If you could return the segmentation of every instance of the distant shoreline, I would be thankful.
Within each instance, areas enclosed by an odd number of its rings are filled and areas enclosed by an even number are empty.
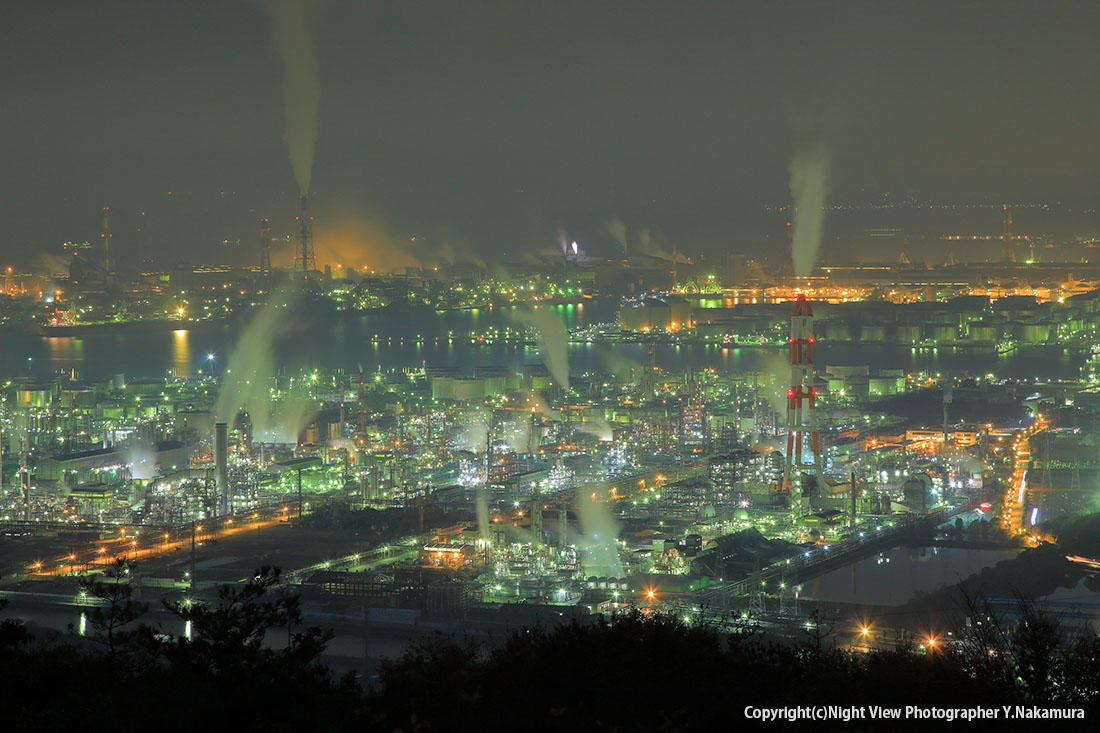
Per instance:
[[[46,337],[60,337],[117,333],[165,332],[181,330],[190,330],[224,323],[228,319],[222,318],[197,321],[154,319],[107,323],[79,324],[64,326],[41,326],[38,330],[39,335]]]

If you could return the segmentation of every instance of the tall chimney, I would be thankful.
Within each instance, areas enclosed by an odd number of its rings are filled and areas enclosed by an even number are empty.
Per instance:
[[[788,391],[788,436],[785,469],[783,483],[784,492],[791,492],[796,498],[803,495],[804,491],[792,491],[793,484],[800,479],[803,469],[813,467],[818,491],[823,491],[825,484],[822,469],[820,443],[815,414],[815,408],[818,395],[814,386],[814,369],[813,352],[814,342],[812,309],[803,294],[798,294],[793,305],[789,343],[790,349],[791,385]],[[808,461],[805,455],[805,448],[810,448],[812,459]]]
[[[309,272],[316,269],[316,259],[312,239],[312,218],[309,213],[309,201],[307,196],[302,195],[299,200],[299,214],[297,218],[299,227],[299,243],[300,251],[296,258],[301,265],[301,275],[303,280],[308,279]]]
[[[226,422],[216,422],[214,433],[214,455],[216,478],[216,493],[218,504],[218,516],[225,516],[229,514],[228,476],[228,462],[227,449],[228,427]]]

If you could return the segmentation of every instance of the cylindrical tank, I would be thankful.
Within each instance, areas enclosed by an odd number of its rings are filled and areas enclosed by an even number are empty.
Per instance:
[[[896,341],[900,344],[907,345],[916,344],[921,338],[921,330],[920,326],[912,325],[898,325],[896,333]]]
[[[881,343],[886,341],[886,329],[884,325],[870,324],[864,324],[861,329],[860,336],[861,341],[871,343]]]

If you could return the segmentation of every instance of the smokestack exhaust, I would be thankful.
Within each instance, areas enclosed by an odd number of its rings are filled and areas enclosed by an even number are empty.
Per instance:
[[[271,14],[271,32],[273,47],[282,62],[286,126],[286,139],[291,165],[302,196],[309,194],[318,124],[320,89],[318,69],[318,57],[314,28],[319,0],[264,0]]]
[[[799,278],[810,276],[816,263],[823,235],[827,186],[832,157],[830,150],[822,145],[799,150],[790,163],[790,188],[793,200],[791,221],[793,225],[792,252],[794,275]]]

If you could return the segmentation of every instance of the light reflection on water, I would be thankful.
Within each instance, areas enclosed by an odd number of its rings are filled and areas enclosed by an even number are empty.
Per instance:
[[[988,550],[949,548],[896,548],[831,572],[804,585],[803,596],[821,601],[893,606],[905,604],[918,592],[932,592],[946,585],[952,585],[1001,561],[1013,558],[1018,553],[1008,550]]]
[[[190,331],[183,329],[173,331],[171,358],[173,376],[183,378],[192,376],[193,367],[190,343]]]
[[[398,313],[341,314],[337,315],[299,313],[275,348],[280,367],[290,370],[309,367],[354,369],[397,368],[408,366],[457,366],[468,371],[477,365],[538,363],[537,349],[520,346],[470,346],[459,335],[472,329],[516,327],[515,306],[443,313],[425,309]],[[206,352],[225,359],[242,332],[242,325],[200,325],[182,332],[89,334],[78,337],[44,337],[23,333],[4,334],[6,348],[0,351],[0,376],[18,376],[27,373],[27,357],[31,357],[37,374],[75,367],[91,379],[106,378],[121,371],[132,378],[159,378],[170,372],[195,374]],[[1001,358],[990,352],[946,349],[919,351],[899,346],[832,345],[821,341],[817,356],[818,364],[867,364],[873,367],[980,375],[989,372],[1006,377],[1076,377],[1084,357],[1056,348],[1021,349]],[[770,348],[724,349],[716,345],[683,345],[658,344],[653,347],[656,366],[672,371],[710,367],[720,371],[782,371],[783,350]],[[646,343],[586,344],[570,344],[570,367],[576,372],[605,369],[624,360],[640,364],[650,362]],[[574,307],[552,306],[569,328],[616,320],[617,302],[594,299]],[[455,332],[454,343],[447,342],[448,331]]]

